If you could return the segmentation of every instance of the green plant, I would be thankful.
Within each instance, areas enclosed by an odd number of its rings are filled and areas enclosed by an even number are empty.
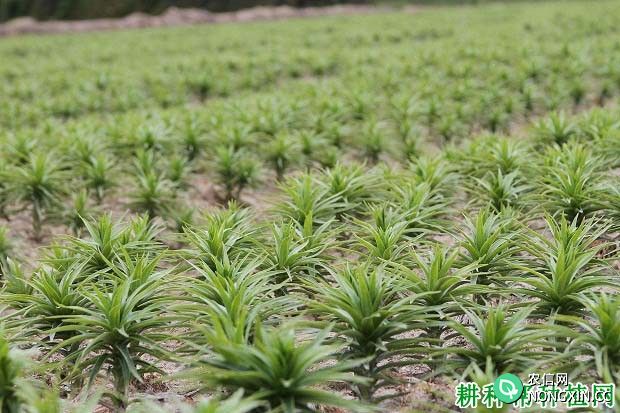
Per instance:
[[[48,213],[57,209],[66,190],[63,184],[66,178],[66,174],[59,158],[54,153],[31,153],[26,164],[12,167],[7,173],[7,195],[11,201],[30,206],[32,215],[32,226],[35,239],[41,241],[42,233],[42,225]]]
[[[580,375],[594,370],[598,378],[604,382],[618,384],[620,380],[620,299],[616,296],[611,296],[605,293],[582,298],[583,303],[587,310],[588,317],[581,318],[576,316],[558,315],[554,318],[559,322],[551,327],[558,336],[569,339],[567,347],[553,363],[561,363],[563,371],[570,372],[574,375]]]
[[[392,192],[389,199],[396,209],[402,216],[403,221],[406,222],[406,231],[410,236],[419,235],[427,235],[431,233],[443,233],[451,224],[447,218],[449,216],[451,199],[443,194],[439,191],[431,189],[430,185],[424,182],[420,183],[415,183],[403,182],[404,178],[399,178],[390,184],[389,188]]]
[[[207,215],[205,225],[191,225],[186,227],[183,236],[183,241],[190,245],[189,258],[203,262],[213,269],[226,258],[235,259],[252,245],[255,232],[249,210],[242,208],[234,201],[230,201],[226,209],[213,212]]]
[[[551,213],[555,215],[559,214],[563,215],[570,221],[576,219],[581,220],[585,217],[591,216],[602,207],[600,202],[601,182],[600,168],[601,160],[594,156],[590,150],[583,145],[575,144],[552,149],[548,152],[547,159],[548,164],[540,173],[540,196],[543,206]]]
[[[518,257],[519,247],[517,240],[519,229],[512,216],[495,212],[489,209],[479,211],[475,218],[465,216],[465,223],[459,244],[462,249],[458,260],[460,266],[473,266],[473,272],[472,283],[479,284],[502,283],[502,278],[511,275],[519,263]]]
[[[309,130],[302,130],[296,135],[296,139],[300,147],[301,154],[308,160],[315,160],[318,152],[327,145],[327,141],[320,135],[313,131]]]
[[[541,329],[536,330],[529,327],[525,322],[533,308],[525,308],[513,313],[503,306],[489,308],[484,311],[477,311],[463,310],[470,324],[454,321],[449,325],[458,335],[466,340],[469,346],[455,346],[437,351],[442,354],[448,354],[448,359],[445,363],[443,368],[464,371],[472,364],[483,370],[490,370],[499,375],[505,372],[522,372],[533,366],[533,361],[545,354],[539,348],[545,344],[544,337],[548,336],[548,332]]]
[[[607,111],[599,109],[595,109],[586,114],[579,126],[579,127],[587,137],[599,144],[603,144],[602,150],[599,156],[604,156],[606,152],[613,156],[614,152],[613,148],[609,145],[617,134],[620,125],[614,117],[610,115]]]
[[[441,138],[443,143],[448,143],[454,140],[461,134],[462,127],[456,115],[449,115],[441,117],[438,123],[436,123],[434,127],[437,132]]]
[[[89,195],[87,190],[83,189],[75,193],[72,198],[71,208],[70,208],[65,212],[64,220],[68,225],[74,236],[80,236],[85,228],[84,221],[86,217],[92,216],[95,211],[89,204]]]
[[[190,115],[183,119],[183,133],[181,137],[181,142],[188,161],[192,162],[200,156],[205,149],[206,145],[206,141],[203,135],[203,126],[196,116]]]
[[[101,399],[99,409],[117,411],[135,399],[173,398],[180,389],[177,377],[141,364],[145,360],[167,372],[192,366],[202,355],[217,367],[216,381],[208,381],[210,370],[188,379],[214,399],[205,406],[164,404],[164,410],[332,411],[309,397],[291,406],[290,386],[311,375],[316,379],[300,390],[321,390],[321,400],[363,396],[378,411],[420,399],[419,411],[451,410],[455,399],[448,389],[455,375],[487,385],[501,369],[544,372],[568,366],[574,382],[590,383],[618,373],[612,350],[616,323],[611,321],[604,339],[590,333],[602,324],[587,303],[603,290],[614,302],[618,278],[620,126],[616,104],[620,97],[620,15],[613,0],[599,0],[594,8],[585,2],[530,2],[456,9],[430,9],[414,22],[404,13],[381,13],[360,17],[169,30],[121,31],[80,37],[18,38],[0,41],[0,144],[0,227],[9,228],[11,251],[6,255],[0,228],[0,319],[13,346],[50,353],[43,366],[21,376],[46,382],[34,385],[19,413],[59,413],[71,408],[61,401],[92,392],[87,377],[111,391],[117,381],[120,395]],[[12,175],[32,169],[29,159],[40,156],[56,166],[51,180],[55,200],[41,210],[42,234],[55,236],[39,249],[23,238],[32,199],[15,195],[29,188]],[[321,345],[338,343],[316,363],[297,363],[298,348],[315,339],[318,327],[329,330]],[[323,382],[322,368],[346,369],[354,385]],[[524,307],[532,312],[513,327],[511,321]],[[132,364],[144,383],[120,370]],[[54,3],[56,12],[75,0],[35,2]],[[465,326],[472,336],[451,329],[452,321]],[[474,325],[466,311],[484,322],[484,331]],[[611,303],[601,318],[618,317]],[[152,291],[144,300],[133,297],[141,289]],[[223,402],[240,387],[244,395]],[[15,7],[35,0],[8,0]],[[145,214],[125,218],[124,209]],[[112,324],[117,311],[128,316]],[[382,399],[402,394],[407,396],[389,402]]]
[[[19,413],[25,406],[27,402],[26,396],[28,383],[25,377],[26,375],[25,368],[27,363],[24,353],[10,347],[9,342],[5,337],[5,332],[0,330],[0,411],[3,413]]]
[[[333,122],[326,126],[325,130],[322,131],[324,135],[334,147],[340,149],[344,145],[345,141],[345,131],[342,125],[337,122]]]
[[[378,189],[378,180],[376,174],[365,171],[364,166],[359,164],[346,164],[338,161],[334,166],[323,171],[322,176],[318,177],[328,185],[328,195],[337,197],[337,202],[343,205],[344,211],[348,213],[359,213],[363,207],[364,203],[370,201],[375,195],[375,193]]]
[[[451,191],[450,185],[454,182],[455,177],[452,168],[448,165],[446,161],[438,157],[434,158],[428,157],[421,157],[411,164],[411,168],[414,175],[414,179],[419,183],[426,183],[431,191],[437,191],[446,194],[450,193]]]
[[[267,410],[278,410],[289,413],[300,411],[317,411],[322,406],[334,406],[357,411],[367,410],[364,406],[355,401],[342,398],[317,387],[332,382],[360,382],[347,371],[361,363],[359,360],[343,361],[326,367],[324,363],[332,359],[340,346],[323,344],[330,330],[324,330],[311,339],[297,343],[295,331],[290,325],[277,328],[261,328],[258,323],[253,343],[241,343],[233,342],[220,331],[206,332],[210,347],[210,356],[202,359],[199,366],[187,373],[200,379],[203,384],[218,386],[233,390],[243,389],[248,395],[267,404]]]
[[[151,360],[160,360],[169,358],[167,351],[159,344],[168,336],[166,330],[173,318],[165,312],[165,303],[171,299],[170,290],[170,271],[157,271],[155,267],[159,261],[142,258],[133,263],[126,254],[119,265],[111,265],[112,272],[108,289],[97,288],[93,286],[82,289],[81,296],[86,301],[86,305],[68,307],[75,313],[63,317],[63,325],[50,330],[49,333],[71,335],[49,350],[48,357],[63,349],[72,348],[65,356],[65,361],[72,364],[72,377],[82,378],[87,377],[91,386],[101,370],[107,370],[112,377],[115,392],[110,395],[120,410],[126,409],[129,385],[132,380],[142,381],[144,373],[160,371]]]
[[[27,413],[93,413],[97,411],[99,402],[100,394],[95,393],[94,395],[85,397],[78,397],[77,399],[69,401],[61,397],[56,389],[49,389],[31,388],[31,390],[27,395],[28,402],[26,409]]]
[[[350,110],[350,112],[354,119],[363,120],[370,114],[372,105],[374,98],[371,94],[364,90],[353,90],[349,95],[347,100]]]
[[[222,133],[217,139],[217,143],[223,147],[232,147],[234,151],[238,151],[243,148],[248,148],[253,142],[253,133],[250,127],[244,124],[237,124],[228,126],[220,132]]]
[[[290,112],[281,107],[276,100],[272,98],[273,99],[264,99],[258,103],[258,109],[251,120],[254,131],[270,136],[275,136],[281,131],[285,130],[290,116]]]
[[[8,220],[9,218],[6,210],[8,201],[6,194],[6,184],[3,179],[3,181],[0,185],[0,218],[6,219]],[[0,156],[0,178],[3,178],[8,174],[6,172],[8,166],[4,159]]]
[[[4,267],[8,266],[7,265],[7,260],[13,253],[14,246],[11,238],[9,235],[9,228],[3,225],[0,225],[0,275],[2,275]]]
[[[85,131],[75,131],[71,133],[71,138],[67,144],[72,159],[79,165],[83,165],[89,163],[99,154],[106,150],[100,139],[98,139],[93,135]]]
[[[500,108],[492,111],[488,114],[486,119],[484,123],[487,129],[494,133],[505,128],[508,118],[508,114],[502,109],[504,108]]]
[[[184,233],[186,229],[195,223],[195,215],[196,209],[189,205],[179,205],[173,210],[169,211],[169,215],[174,222],[174,229],[178,233]]]
[[[272,228],[272,239],[274,240],[264,247],[265,265],[273,272],[273,276],[276,282],[280,284],[287,282],[295,282],[302,278],[313,278],[325,270],[326,263],[322,254],[326,248],[326,245],[321,245],[306,237],[304,233],[300,231],[295,222],[285,222],[281,224],[274,224]],[[312,231],[312,217],[308,215],[309,230]],[[314,234],[310,233],[310,237]]]
[[[34,355],[12,346],[6,335],[6,331],[0,331],[0,412],[5,413],[56,413],[67,412],[72,413],[85,412],[93,412],[98,397],[93,397],[88,400],[78,400],[72,403],[62,401],[54,388],[47,388],[32,376],[41,372],[42,368],[31,359]]]
[[[458,266],[459,251],[455,250],[450,253],[447,248],[436,243],[429,252],[423,255],[415,252],[411,253],[412,265],[396,264],[393,271],[400,276],[403,287],[408,291],[417,295],[420,303],[430,308],[436,306],[443,314],[458,310],[453,305],[460,299],[465,299],[471,294],[480,291],[480,287],[474,285],[474,273],[475,265],[463,266]]]
[[[338,215],[342,211],[343,206],[339,200],[338,194],[331,194],[328,187],[322,182],[314,178],[312,174],[307,173],[297,177],[292,177],[286,180],[280,185],[280,189],[284,197],[276,206],[275,210],[281,215],[290,218],[302,226],[310,214],[315,225],[321,225]]]
[[[408,137],[402,142],[404,159],[409,161],[413,161],[414,159],[418,157],[422,154],[421,145],[421,138],[417,137]]]
[[[156,152],[150,149],[138,148],[135,153],[133,159],[133,163],[135,170],[138,175],[155,175],[160,174],[160,169],[156,166],[159,164],[159,160],[156,156]]]
[[[192,172],[190,161],[183,157],[176,155],[169,160],[166,177],[171,181],[173,196],[176,197],[179,190],[187,190],[189,187],[189,179]]]
[[[527,297],[537,299],[537,305],[541,314],[571,314],[580,311],[583,307],[580,295],[602,287],[617,288],[616,282],[613,278],[608,265],[596,257],[600,251],[607,246],[603,243],[595,244],[595,240],[606,231],[605,227],[595,229],[595,223],[591,221],[584,221],[578,224],[574,221],[570,223],[563,218],[557,223],[551,218],[547,218],[546,222],[551,231],[553,237],[550,241],[537,233],[531,242],[538,247],[528,249],[538,258],[539,262],[536,266],[516,266],[525,276],[510,278],[514,281],[525,284],[528,288],[518,288],[517,292]]]
[[[551,115],[547,118],[539,122],[536,127],[536,135],[538,140],[543,144],[554,144],[562,145],[568,143],[570,138],[576,135],[577,131],[575,125],[568,121],[564,113],[560,112]]]
[[[398,383],[398,379],[390,375],[390,370],[402,364],[412,364],[416,362],[407,359],[415,356],[428,340],[423,333],[415,338],[402,339],[397,336],[415,329],[425,329],[432,325],[430,313],[424,308],[410,305],[414,297],[399,297],[401,290],[395,279],[381,268],[372,269],[365,264],[353,268],[348,266],[341,270],[333,273],[334,283],[323,281],[309,286],[316,294],[309,305],[312,313],[316,315],[324,322],[333,324],[333,331],[343,338],[346,345],[344,359],[363,359],[364,363],[351,370],[361,377],[367,377],[368,380],[357,384],[356,390],[361,399],[368,402],[377,402],[397,395],[391,393],[381,396],[375,396],[376,392],[383,387]],[[400,362],[394,359],[395,355],[400,355]]]
[[[173,309],[181,321],[191,323],[193,327],[187,335],[188,346],[184,351],[194,356],[203,346],[209,344],[204,333],[208,330],[218,330],[234,343],[249,343],[253,340],[255,324],[261,320],[275,323],[286,314],[296,311],[297,302],[286,296],[276,298],[272,295],[280,290],[281,286],[273,283],[271,271],[260,269],[261,260],[226,261],[218,262],[214,270],[202,262],[193,267],[199,277],[188,280],[183,289],[187,293],[183,303],[175,304]]]
[[[128,205],[132,210],[145,213],[151,218],[167,215],[168,211],[172,208],[174,203],[173,198],[172,183],[164,177],[155,173],[149,173],[145,175],[141,174],[136,175],[137,180],[135,190],[131,192]]]
[[[115,165],[108,155],[103,152],[100,152],[91,156],[88,161],[83,164],[83,173],[86,185],[87,188],[94,191],[96,199],[100,204],[104,196],[105,191],[111,188],[116,184],[112,175],[112,170]]]
[[[420,109],[424,118],[425,123],[429,126],[433,126],[439,117],[441,112],[442,107],[442,103],[437,97],[433,97],[425,102],[423,106]]]
[[[526,202],[523,198],[527,194],[528,186],[523,183],[523,179],[516,171],[505,175],[499,170],[495,173],[488,173],[484,178],[480,179],[475,178],[474,185],[469,190],[470,196],[484,206],[488,205],[493,209],[498,212],[506,208],[518,208]]]
[[[135,138],[135,143],[137,147],[145,150],[158,152],[164,149],[165,146],[169,137],[169,130],[164,123],[155,118],[156,119],[150,119],[150,122],[139,126]]]
[[[15,160],[15,164],[20,165],[28,163],[32,154],[37,146],[40,142],[37,138],[33,138],[30,134],[21,133],[11,135],[7,147],[7,151],[11,158]]]
[[[495,174],[499,172],[504,176],[512,174],[522,177],[525,171],[526,160],[529,155],[531,150],[529,141],[519,140],[491,135],[476,138],[472,140],[465,151],[458,150],[454,151],[453,155],[458,163],[459,171],[464,175],[469,175],[479,178],[483,178],[489,174]]]
[[[335,146],[328,145],[321,148],[317,153],[315,159],[321,167],[326,168],[331,168],[335,166],[338,162],[342,155],[340,149]]]
[[[10,304],[15,306],[16,301],[12,300],[5,300],[4,297],[14,294],[19,294],[28,295],[33,291],[27,281],[22,264],[10,258],[7,258],[6,263],[2,268],[3,272],[3,285],[2,294],[0,294],[0,301],[4,304]]]
[[[387,151],[387,143],[385,137],[385,133],[380,123],[375,121],[370,121],[365,126],[361,133],[361,142],[363,154],[373,164],[378,162],[380,155]]]
[[[600,196],[600,206],[602,210],[603,217],[607,217],[614,233],[619,228],[620,208],[620,189],[613,185],[606,185]]]
[[[248,153],[242,150],[236,150],[231,146],[220,146],[216,148],[214,163],[214,168],[218,178],[219,183],[224,187],[224,200],[238,199],[243,189],[256,183],[260,173],[259,163]]]
[[[96,219],[82,219],[88,236],[82,238],[68,237],[66,245],[51,248],[44,260],[47,264],[60,271],[65,271],[72,263],[84,263],[83,271],[84,275],[109,271],[111,262],[116,262],[121,252],[127,253],[133,257],[147,254],[157,254],[162,245],[155,239],[160,230],[146,215],[136,217],[126,223],[115,222],[110,213],[102,215]]]
[[[572,80],[570,87],[569,93],[573,100],[574,105],[576,106],[582,103],[584,97],[586,92],[584,84],[581,80],[577,78]]]
[[[266,144],[266,150],[265,159],[271,165],[275,172],[278,180],[282,179],[286,170],[290,168],[297,161],[298,155],[298,148],[295,142],[288,133],[280,133]]]
[[[256,410],[264,407],[264,403],[261,402],[252,398],[243,398],[243,391],[236,391],[232,396],[224,400],[215,400],[211,399],[206,401],[199,402],[197,406],[191,410],[194,413],[244,413]]]
[[[529,150],[529,143],[505,138],[492,145],[489,156],[489,169],[493,169],[498,168],[505,175],[518,171],[526,165],[525,158]]]
[[[75,333],[71,332],[66,333],[62,332],[55,334],[51,333],[55,328],[65,325],[67,317],[76,314],[76,308],[88,308],[88,302],[82,294],[81,287],[86,280],[83,275],[83,265],[78,264],[70,266],[66,271],[61,272],[44,268],[36,270],[29,279],[23,279],[24,286],[20,288],[6,291],[1,300],[13,307],[21,317],[12,319],[20,331],[20,336],[26,339],[39,335],[48,335],[47,339],[41,341],[46,344],[57,339],[65,339],[70,337]],[[70,350],[66,348],[62,352]]]
[[[359,220],[356,223],[359,229],[355,235],[357,244],[361,247],[362,252],[371,259],[382,261],[387,261],[398,262],[411,240],[407,235],[407,222],[393,209],[384,205],[370,208],[369,213],[372,222],[366,222]]]

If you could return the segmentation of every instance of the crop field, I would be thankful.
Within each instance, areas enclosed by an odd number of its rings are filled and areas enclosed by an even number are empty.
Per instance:
[[[489,403],[487,385],[509,372],[524,381],[548,372],[585,386],[612,386],[605,398],[591,403],[592,411],[615,411],[620,396],[620,271],[620,9],[617,1],[554,1],[406,9],[359,15],[0,39],[0,413],[121,412],[253,413],[346,412],[562,411],[561,404]],[[458,383],[469,383],[488,398],[466,404]]]

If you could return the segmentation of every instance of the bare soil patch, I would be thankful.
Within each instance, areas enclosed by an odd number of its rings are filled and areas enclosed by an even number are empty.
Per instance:
[[[233,12],[213,13],[200,9],[184,9],[173,7],[168,9],[165,13],[155,16],[143,13],[134,13],[125,17],[75,21],[38,21],[30,17],[24,17],[15,19],[0,25],[0,36],[12,36],[24,34],[42,34],[84,32],[160,27],[220,23],[243,22],[336,15],[364,14],[390,11],[390,8],[365,5],[336,5],[334,6],[298,8],[287,6],[263,7],[256,7]],[[417,10],[407,6],[406,11],[411,12]]]

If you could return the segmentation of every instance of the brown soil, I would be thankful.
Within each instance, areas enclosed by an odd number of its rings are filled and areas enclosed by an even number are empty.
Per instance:
[[[367,14],[383,11],[387,11],[391,9],[364,5],[335,5],[337,6],[297,8],[287,6],[265,7],[255,7],[234,12],[214,13],[199,9],[182,9],[174,7],[170,8],[162,15],[154,16],[142,13],[134,13],[123,18],[113,19],[102,19],[75,21],[38,21],[30,17],[24,17],[15,19],[0,25],[0,36],[10,36],[24,34],[42,34],[76,32],[84,32],[141,28],[150,27],[163,27],[214,23],[245,22],[263,20],[271,20],[332,15]],[[416,9],[407,6],[406,11],[411,12]]]

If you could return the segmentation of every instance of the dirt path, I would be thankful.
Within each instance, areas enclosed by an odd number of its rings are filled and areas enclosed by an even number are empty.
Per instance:
[[[0,37],[24,34],[40,34],[113,30],[152,27],[161,27],[187,25],[215,23],[240,22],[283,19],[301,17],[311,17],[333,15],[366,14],[392,10],[391,8],[362,5],[337,5],[322,7],[295,8],[288,6],[266,7],[257,7],[234,12],[214,13],[199,9],[183,9],[172,7],[161,15],[155,16],[142,13],[135,13],[122,18],[73,21],[38,21],[30,17],[18,18],[0,25]],[[407,7],[405,11],[412,12],[413,8]]]

